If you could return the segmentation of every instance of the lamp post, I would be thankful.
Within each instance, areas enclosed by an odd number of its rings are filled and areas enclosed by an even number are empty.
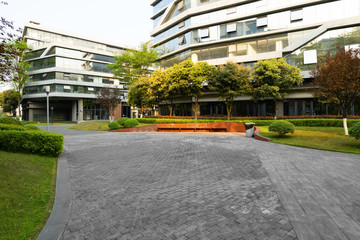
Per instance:
[[[47,103],[47,108],[46,106],[47,114],[47,130],[49,133],[49,100],[50,86],[45,86],[46,97]]]
[[[53,126],[53,112],[54,108],[55,107],[51,106],[51,113],[52,111],[51,116],[51,120]]]

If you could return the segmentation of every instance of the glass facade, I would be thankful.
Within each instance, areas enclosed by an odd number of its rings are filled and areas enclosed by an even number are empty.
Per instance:
[[[37,29],[30,28],[26,28],[25,36],[30,39],[27,40],[29,46],[31,47],[35,47],[40,46],[46,43],[62,43],[77,46],[89,48],[106,51],[113,52],[115,50],[118,52],[123,50],[119,48],[116,48],[99,43],[91,41],[64,35],[45,31]]]
[[[328,31],[309,43],[305,45],[296,51],[286,56],[287,60],[290,64],[295,65],[302,70],[312,70],[316,67],[316,63],[320,61],[321,57],[329,51],[334,53],[337,51],[337,47],[344,47],[345,49],[352,48],[360,48],[360,27],[352,27],[350,28],[346,28]],[[315,59],[312,61],[306,59],[306,53],[310,52],[315,53]]]

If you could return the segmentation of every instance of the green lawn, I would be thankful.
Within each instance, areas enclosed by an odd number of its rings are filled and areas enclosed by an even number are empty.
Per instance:
[[[49,122],[49,125],[65,125],[72,124],[76,124],[76,122],[68,121],[63,121],[59,122],[55,122],[53,123]],[[45,123],[43,122],[39,122],[41,123],[30,123],[33,125],[47,125],[46,121]]]
[[[57,158],[40,156],[36,155],[15,153],[0,151],[0,239],[35,239],[44,226],[52,208],[55,195],[55,180]]]
[[[276,133],[270,133],[268,130],[268,126],[260,126],[261,131],[260,135],[270,138],[272,142],[290,145],[310,148],[333,151],[351,153],[360,154],[360,141],[353,138],[344,136],[344,132],[343,128],[339,127],[295,127],[295,134],[288,134],[280,138]]]
[[[78,124],[72,125],[74,126],[69,127],[69,129],[82,130],[102,131],[106,131],[110,130],[108,127],[109,121],[87,121]],[[147,126],[150,125],[154,125],[152,124],[144,123],[140,123],[137,127]],[[124,127],[119,127],[122,128]]]

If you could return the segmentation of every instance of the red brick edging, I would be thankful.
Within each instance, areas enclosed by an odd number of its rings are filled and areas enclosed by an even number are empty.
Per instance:
[[[265,141],[267,142],[271,141],[271,139],[264,137],[260,135],[260,128],[256,127],[253,128],[255,128],[254,131],[254,138],[261,141]]]

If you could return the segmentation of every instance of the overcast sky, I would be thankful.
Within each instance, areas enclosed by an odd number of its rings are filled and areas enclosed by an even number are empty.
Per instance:
[[[85,36],[92,37],[128,46],[137,46],[141,43],[150,40],[150,32],[152,28],[152,22],[150,18],[152,14],[152,10],[149,0],[1,0],[7,2],[8,6],[0,5],[0,14],[8,20],[12,20],[16,26],[23,27],[24,23],[31,21],[39,22],[41,25],[57,29],[80,34]]]
[[[38,22],[44,26],[79,34],[86,37],[92,37],[101,40],[117,43],[123,46],[136,47],[142,43],[151,40],[150,33],[152,26],[152,22],[150,18],[152,14],[152,8],[149,0],[0,0],[7,2],[9,5],[0,5],[0,16],[13,21],[15,26],[23,28],[24,23],[31,21]]]

